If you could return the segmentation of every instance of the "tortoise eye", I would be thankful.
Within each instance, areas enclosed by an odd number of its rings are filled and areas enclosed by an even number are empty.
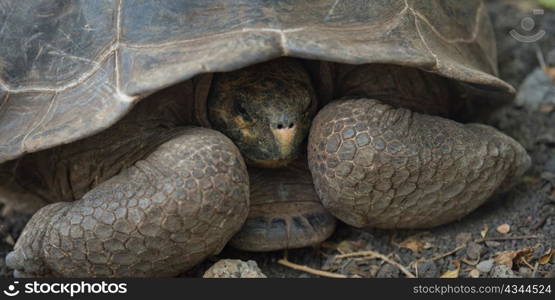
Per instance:
[[[237,104],[236,109],[238,113],[243,114],[247,114],[247,112],[245,108],[240,104]]]
[[[249,122],[252,120],[249,115],[249,114],[245,108],[241,105],[241,103],[236,102],[235,107],[236,112],[242,116],[245,121]]]

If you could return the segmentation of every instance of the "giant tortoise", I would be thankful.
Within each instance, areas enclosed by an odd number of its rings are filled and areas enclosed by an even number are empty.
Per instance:
[[[527,153],[516,141],[489,126],[472,123],[513,98],[514,89],[497,77],[496,52],[491,25],[483,2],[476,0],[333,1],[329,0],[275,1],[172,0],[150,1],[99,0],[43,1],[11,1],[0,3],[0,181],[0,198],[9,208],[24,204],[37,210],[6,260],[17,276],[172,276],[187,270],[228,243],[242,249],[260,251],[299,247],[323,241],[333,231],[335,218],[355,227],[404,228],[430,227],[459,219],[485,202],[496,191],[506,189],[531,164]]]

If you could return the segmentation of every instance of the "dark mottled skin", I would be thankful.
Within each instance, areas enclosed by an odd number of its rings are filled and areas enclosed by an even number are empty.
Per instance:
[[[265,167],[271,167],[282,166],[295,159],[301,152],[301,144],[307,136],[311,121],[315,112],[316,101],[308,73],[297,60],[282,58],[265,63],[255,65],[229,73],[218,73],[214,75],[213,86],[208,101],[208,116],[213,128],[224,133],[234,141],[248,163]],[[280,145],[272,130],[294,129],[294,135],[288,145]]]

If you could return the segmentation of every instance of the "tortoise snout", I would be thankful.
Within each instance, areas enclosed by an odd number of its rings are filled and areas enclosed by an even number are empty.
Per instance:
[[[297,122],[296,118],[295,116],[291,116],[287,114],[281,114],[270,121],[270,126],[272,130],[281,130],[290,129],[294,128]]]
[[[295,122],[291,122],[283,123],[280,122],[280,123],[275,124],[272,129],[278,130],[282,130],[293,129],[295,126]]]

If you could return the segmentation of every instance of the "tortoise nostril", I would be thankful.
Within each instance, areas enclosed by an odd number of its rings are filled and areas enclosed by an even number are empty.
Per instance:
[[[292,129],[295,125],[294,123],[290,123],[287,125],[286,125],[283,123],[279,123],[274,127],[279,130],[284,129]]]

